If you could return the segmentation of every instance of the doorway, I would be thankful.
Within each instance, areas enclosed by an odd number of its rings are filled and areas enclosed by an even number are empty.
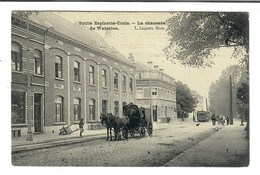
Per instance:
[[[35,131],[33,131],[37,133],[42,132],[42,94],[36,93],[34,95],[34,125]]]
[[[153,105],[153,121],[157,122],[157,105]]]

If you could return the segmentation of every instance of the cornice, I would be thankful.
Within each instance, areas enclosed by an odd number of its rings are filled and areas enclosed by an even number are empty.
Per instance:
[[[125,65],[134,69],[135,69],[135,66],[130,63],[127,62],[116,56],[106,52],[102,51],[87,44],[76,40],[70,37],[60,33],[51,28],[48,28],[32,21],[29,21],[29,27],[30,31],[41,34],[47,34],[51,36],[55,37],[60,40],[64,41],[72,45],[77,47],[82,48],[90,52],[98,55],[102,57],[106,57],[107,58]],[[27,19],[18,15],[14,14],[12,14],[12,24],[22,28],[25,29],[26,29],[26,25]]]

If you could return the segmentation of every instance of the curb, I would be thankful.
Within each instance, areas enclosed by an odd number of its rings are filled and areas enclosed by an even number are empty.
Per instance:
[[[40,141],[36,143],[30,143],[19,145],[12,146],[11,154],[15,154],[28,151],[49,148],[57,146],[63,146],[73,144],[75,144],[87,141],[92,141],[102,139],[106,139],[106,134],[94,134],[96,135],[92,135],[84,137],[73,137],[67,138],[61,139],[63,138],[51,140]],[[162,128],[152,129],[154,130],[152,131],[165,129],[164,127]]]
[[[42,149],[49,148],[57,146],[63,146],[73,144],[75,144],[87,141],[92,141],[102,139],[106,139],[106,137],[103,133],[102,135],[94,135],[90,137],[80,138],[71,138],[62,140],[52,141],[36,143],[29,145],[21,145],[12,147],[12,148],[11,154],[14,154],[23,152],[27,151],[36,150]]]

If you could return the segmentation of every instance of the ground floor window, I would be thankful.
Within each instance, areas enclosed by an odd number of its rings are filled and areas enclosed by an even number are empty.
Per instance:
[[[25,118],[25,112],[26,106],[25,101],[26,103],[26,97],[25,92],[13,91],[11,93],[11,123],[14,124],[24,124],[26,123]]]
[[[64,122],[63,107],[63,97],[59,96],[58,95],[55,99],[55,110],[56,118],[56,122]]]
[[[114,114],[115,116],[119,116],[119,103],[120,102],[116,101],[114,103]]]
[[[90,120],[95,120],[95,100],[94,99],[90,99],[89,104],[89,116]]]
[[[80,98],[74,98],[74,121],[79,121],[81,118],[81,102]]]
[[[105,114],[107,113],[107,100],[102,100],[102,113]]]

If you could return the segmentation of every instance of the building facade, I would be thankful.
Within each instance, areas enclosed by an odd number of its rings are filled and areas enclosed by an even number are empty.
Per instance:
[[[63,125],[71,125],[72,129],[77,128],[80,120],[84,119],[86,129],[91,129],[91,125],[100,123],[100,113],[111,112],[118,116],[122,116],[122,105],[132,102],[135,103],[135,86],[136,82],[134,72],[135,66],[114,49],[108,46],[100,36],[93,32],[79,27],[50,12],[41,12],[38,14],[33,14],[27,19],[12,13],[12,80],[11,84],[12,108],[12,124],[13,136],[17,136],[26,134],[28,129],[28,118],[31,118],[32,127],[31,129],[33,133],[57,133]]]
[[[174,122],[177,118],[176,97],[176,87],[174,78],[171,77],[163,72],[163,69],[160,69],[156,66],[152,67],[152,62],[148,62],[148,66],[141,63],[136,63],[136,103],[140,106],[147,108],[152,108],[151,112],[152,114],[153,122],[163,123],[168,122],[166,118],[170,118],[170,122]],[[132,57],[132,55],[129,56]]]

